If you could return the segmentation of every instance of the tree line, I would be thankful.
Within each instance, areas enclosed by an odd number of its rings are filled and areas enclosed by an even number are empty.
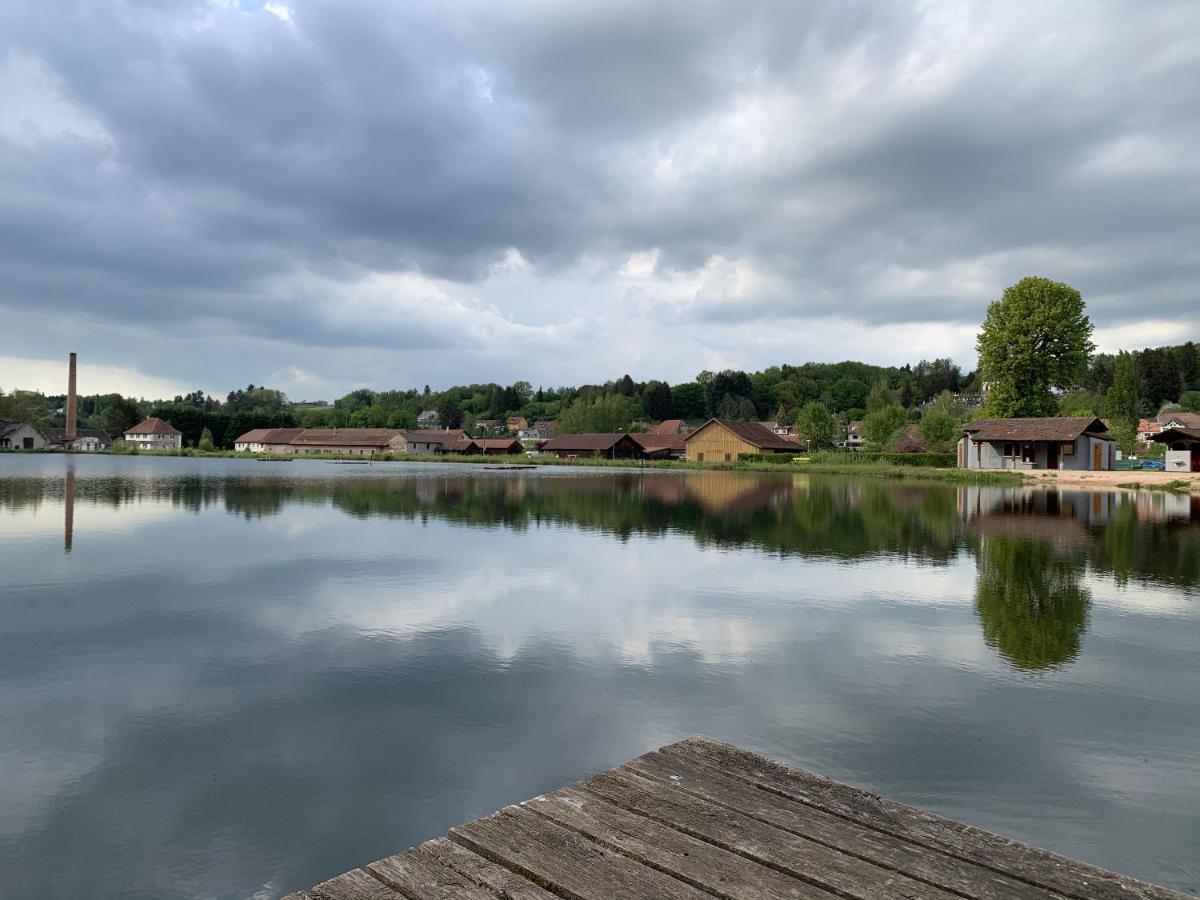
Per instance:
[[[424,412],[435,411],[440,427],[467,428],[477,436],[517,415],[529,421],[555,420],[558,433],[630,431],[649,423],[674,418],[697,422],[713,416],[737,420],[772,420],[791,424],[815,448],[829,446],[845,433],[846,423],[860,421],[864,440],[876,449],[913,450],[948,449],[986,394],[985,415],[992,417],[1081,415],[1109,417],[1122,446],[1131,447],[1139,417],[1174,410],[1200,412],[1200,356],[1194,343],[1113,354],[1097,354],[1091,340],[1093,328],[1078,290],[1045,278],[1028,277],[1007,288],[989,308],[978,337],[979,369],[965,374],[951,359],[924,360],[895,368],[855,361],[774,365],[760,371],[701,371],[694,379],[672,385],[663,380],[636,381],[628,374],[607,382],[571,387],[535,387],[528,381],[459,385],[440,390],[353,390],[330,404],[291,404],[281,391],[251,384],[217,399],[198,391],[168,400],[136,400],[112,393],[79,398],[80,426],[102,428],[115,438],[147,415],[162,417],[181,431],[186,445],[229,449],[238,435],[257,427],[365,427],[410,429]],[[65,396],[0,391],[0,417],[61,427]]]

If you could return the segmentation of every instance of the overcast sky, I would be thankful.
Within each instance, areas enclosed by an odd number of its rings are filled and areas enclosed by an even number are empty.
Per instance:
[[[173,0],[10,0],[0,5],[0,387],[64,391],[66,352],[80,352],[80,390],[158,395],[268,383],[298,399],[335,397],[356,386],[384,388],[525,379],[546,386],[632,376],[687,381],[700,370],[853,358],[888,364],[947,355],[973,368],[975,334],[987,303],[1025,273],[1065,280],[1083,291],[1103,350],[1200,338],[1200,2],[935,2],[654,2],[295,0],[185,3]]]

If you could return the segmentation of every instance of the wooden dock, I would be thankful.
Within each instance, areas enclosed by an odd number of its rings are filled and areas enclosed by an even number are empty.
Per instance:
[[[284,900],[613,900],[617,898],[764,900],[895,900],[902,897],[929,900],[1036,898],[1043,900],[1157,900],[1185,895],[1044,851],[853,788],[706,738],[689,738],[577,783],[451,830],[448,836],[356,869]]]

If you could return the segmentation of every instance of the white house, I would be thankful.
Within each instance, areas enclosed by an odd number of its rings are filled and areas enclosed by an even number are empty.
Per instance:
[[[436,428],[440,423],[440,414],[435,410],[424,410],[417,416],[416,421],[419,428]]]
[[[842,439],[834,442],[835,447],[853,449],[857,450],[862,448],[864,441],[862,434],[862,421],[854,420],[847,424],[846,436]]]
[[[182,434],[167,422],[155,417],[150,417],[132,428],[126,431],[124,435],[127,446],[134,447],[140,450],[177,450],[182,448]]]

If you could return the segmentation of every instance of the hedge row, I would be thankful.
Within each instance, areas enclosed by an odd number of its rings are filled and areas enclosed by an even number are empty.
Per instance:
[[[813,463],[838,464],[884,464],[939,468],[956,468],[958,455],[954,452],[924,452],[914,453],[859,451],[843,452],[821,451],[809,455]]]
[[[955,468],[957,464],[957,454],[952,452],[933,452],[911,453],[858,451],[841,452],[831,451],[820,451],[808,454],[798,451],[793,453],[757,454],[739,454],[738,461],[745,462],[776,464],[791,464],[795,458],[803,458],[814,464],[859,465],[880,464],[935,468]]]

